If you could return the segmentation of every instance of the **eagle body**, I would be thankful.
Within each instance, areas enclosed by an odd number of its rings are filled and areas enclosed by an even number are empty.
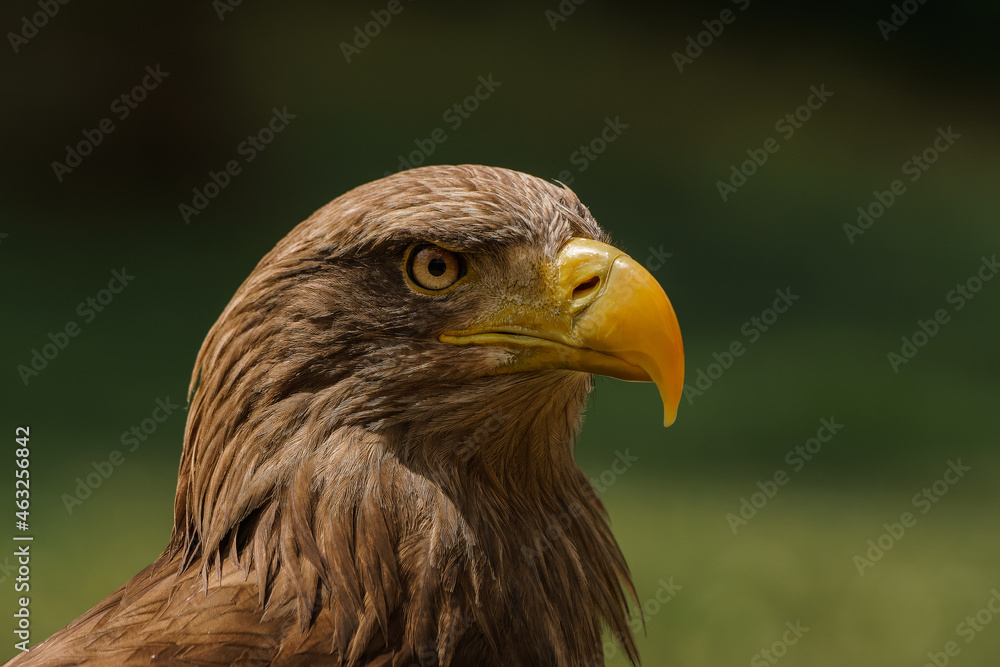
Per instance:
[[[663,320],[639,334],[620,304],[656,290],[627,257],[607,244],[605,235],[572,191],[519,172],[465,164],[413,169],[355,188],[317,211],[280,241],[246,279],[206,337],[195,363],[170,543],[158,559],[70,625],[10,663],[18,667],[77,665],[328,665],[342,667],[603,666],[605,625],[633,663],[638,659],[627,607],[636,594],[601,503],[572,455],[594,371],[627,379],[656,381],[666,404],[679,396],[680,344],[671,310],[652,295]]]

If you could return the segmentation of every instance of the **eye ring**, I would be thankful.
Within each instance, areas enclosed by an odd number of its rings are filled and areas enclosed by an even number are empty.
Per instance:
[[[460,254],[433,244],[416,244],[409,252],[406,263],[406,275],[413,286],[423,291],[432,292],[440,292],[452,286],[466,274],[466,265],[464,257]]]

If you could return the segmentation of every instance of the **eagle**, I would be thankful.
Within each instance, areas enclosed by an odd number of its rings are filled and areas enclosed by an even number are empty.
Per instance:
[[[639,662],[628,606],[638,600],[625,559],[611,532],[608,515],[573,454],[594,374],[657,384],[667,426],[674,421],[683,386],[683,349],[677,317],[663,289],[643,266],[612,245],[589,211],[567,187],[515,171],[476,165],[413,168],[360,186],[335,199],[293,229],[257,264],[215,322],[200,348],[192,375],[171,538],[161,556],[81,617],[8,664],[16,666],[119,665],[412,667],[603,666],[605,628],[633,663]]]

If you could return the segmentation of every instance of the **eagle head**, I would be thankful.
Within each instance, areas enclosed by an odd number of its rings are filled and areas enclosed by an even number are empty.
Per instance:
[[[683,382],[683,350],[676,316],[660,285],[635,261],[614,247],[571,190],[516,171],[470,165],[421,167],[368,183],[337,198],[296,227],[264,257],[234,295],[203,343],[193,373],[171,548],[181,571],[199,570],[207,588],[228,562],[255,583],[264,617],[288,620],[293,637],[281,646],[318,647],[347,666],[388,653],[405,665],[602,664],[602,620],[634,660],[637,655],[628,620],[628,597],[636,594],[599,500],[573,458],[573,445],[593,374],[657,383],[667,426],[674,420]]]

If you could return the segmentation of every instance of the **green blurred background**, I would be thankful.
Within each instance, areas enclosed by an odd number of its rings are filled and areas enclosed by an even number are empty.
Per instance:
[[[402,1],[402,10],[347,62],[342,47],[387,3],[241,3],[224,12],[205,0],[197,3],[70,3],[1,59],[5,97],[0,252],[4,302],[2,403],[12,471],[14,427],[31,425],[33,643],[68,623],[157,556],[168,539],[185,412],[177,409],[85,499],[68,510],[64,500],[118,448],[122,433],[151,417],[158,399],[183,405],[191,367],[204,334],[259,258],[296,223],[342,192],[391,171],[441,127],[447,138],[423,163],[483,163],[568,181],[617,243],[652,268],[674,302],[684,332],[689,384],[703,371],[716,377],[703,393],[682,402],[677,424],[664,431],[654,388],[600,378],[577,456],[601,490],[647,611],[639,641],[645,665],[924,665],[955,641],[954,665],[993,665],[1000,652],[1000,624],[986,606],[1000,580],[998,412],[1000,280],[988,282],[958,311],[946,296],[999,250],[1000,60],[995,43],[1000,7],[987,1],[907,3],[916,12],[885,40],[877,22],[893,15],[892,4],[853,2],[791,7],[747,0],[655,8],[639,3],[436,4]],[[187,225],[177,208],[234,158],[243,170]],[[26,386],[17,369],[72,319],[82,331]],[[51,166],[107,116],[116,128],[60,183]],[[941,307],[951,319],[896,373],[886,358]],[[716,185],[771,136],[781,146],[724,202]],[[852,244],[844,230],[896,178],[907,190]],[[237,147],[267,123],[276,107],[296,116],[249,164]],[[157,65],[169,75],[121,121],[110,105]],[[913,183],[902,166],[948,128],[961,136]],[[90,321],[76,311],[123,267],[136,278]],[[0,628],[13,628],[13,542],[0,555]],[[735,535],[729,518],[780,470],[789,477]],[[789,139],[774,125],[809,99],[811,85],[833,93]],[[844,426],[799,470],[785,455],[814,437],[824,417]],[[734,19],[679,73],[673,53],[684,51],[727,8]],[[446,111],[475,93],[480,75],[500,83],[457,128]],[[764,331],[750,332],[780,288],[800,297]],[[20,0],[4,4],[0,27],[18,33],[38,5]],[[578,151],[600,136],[608,118],[627,125],[591,160]],[[860,575],[856,561],[880,538],[892,547]],[[917,519],[899,540],[882,535],[907,510]],[[953,484],[932,484],[957,460],[971,469]],[[738,340],[745,351],[725,369],[709,366]],[[637,460],[620,476],[610,472],[617,451]],[[0,658],[14,654],[13,635],[5,629]],[[792,646],[786,623],[810,628]],[[13,473],[6,474],[0,497],[13,499]],[[663,583],[682,586],[664,605]],[[15,535],[12,499],[7,524],[0,534]],[[939,502],[912,501],[928,487]]]

